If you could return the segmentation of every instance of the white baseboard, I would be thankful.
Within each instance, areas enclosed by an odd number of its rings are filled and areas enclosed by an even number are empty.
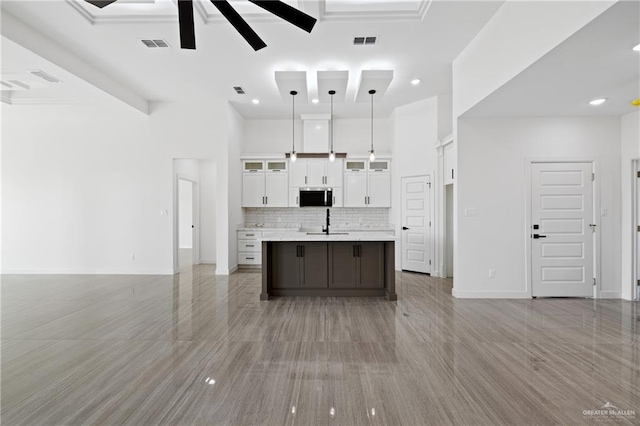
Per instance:
[[[603,299],[620,299],[623,297],[622,296],[621,292],[617,291],[601,291],[600,294],[600,298]]]
[[[528,299],[532,296],[527,292],[496,292],[468,291],[460,291],[453,288],[452,291],[452,296],[456,298],[486,299]]]
[[[228,269],[224,269],[217,267],[215,271],[215,275],[227,276],[230,275],[238,270],[238,265],[236,265]]]
[[[2,270],[0,274],[7,275],[174,275],[173,269],[160,269],[138,270],[118,270],[108,269],[104,270],[82,269],[51,269],[46,268],[42,269],[34,269]]]
[[[199,263],[202,264],[209,264],[207,265],[214,264],[214,265],[216,264],[216,260],[214,259],[200,259]]]

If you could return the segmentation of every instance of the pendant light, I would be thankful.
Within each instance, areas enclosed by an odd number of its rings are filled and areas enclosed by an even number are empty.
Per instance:
[[[374,124],[373,119],[373,103],[374,101],[373,96],[376,92],[376,90],[369,90],[369,92],[368,92],[371,96],[371,146],[370,155],[369,157],[370,161],[374,161],[375,159],[374,149],[373,144],[373,128]]]
[[[292,97],[292,150],[290,156],[291,162],[295,162],[297,158],[297,155],[295,149],[295,96],[297,95],[297,91],[291,91],[290,94]]]
[[[333,111],[333,96],[337,93],[333,90],[331,90],[327,93],[329,93],[331,101],[330,127],[330,149],[329,160],[330,162],[334,162],[336,157],[335,154],[333,147],[334,138],[334,134]]]

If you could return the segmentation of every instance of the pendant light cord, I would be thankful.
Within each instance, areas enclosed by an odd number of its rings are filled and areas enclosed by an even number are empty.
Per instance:
[[[330,127],[331,137],[331,152],[333,152],[334,140],[334,132],[333,113],[333,93],[330,93],[331,105],[331,118],[330,122],[331,128]]]
[[[295,153],[295,95],[297,95],[297,91],[291,91],[290,93],[292,97],[292,153]]]
[[[373,151],[373,142],[374,134],[373,115],[373,104],[374,100],[373,99],[373,95],[375,94],[375,90],[372,90],[368,92],[371,94],[371,151]]]

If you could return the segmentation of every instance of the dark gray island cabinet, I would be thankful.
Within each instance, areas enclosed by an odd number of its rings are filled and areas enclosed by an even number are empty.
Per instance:
[[[278,241],[270,240],[262,241],[262,287],[261,300],[268,300],[270,296],[385,296],[390,300],[397,300],[395,289],[395,266],[393,237],[388,235],[386,240],[378,241],[344,241],[344,236],[336,241],[330,235],[322,238],[316,237],[313,241],[291,240]]]

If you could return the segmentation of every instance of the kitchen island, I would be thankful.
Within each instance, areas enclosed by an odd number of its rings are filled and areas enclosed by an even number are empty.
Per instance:
[[[395,236],[382,232],[359,232],[326,234],[294,232],[271,235],[262,239],[262,285],[261,300],[267,300],[272,296],[384,296],[389,300],[397,300],[395,289]]]

